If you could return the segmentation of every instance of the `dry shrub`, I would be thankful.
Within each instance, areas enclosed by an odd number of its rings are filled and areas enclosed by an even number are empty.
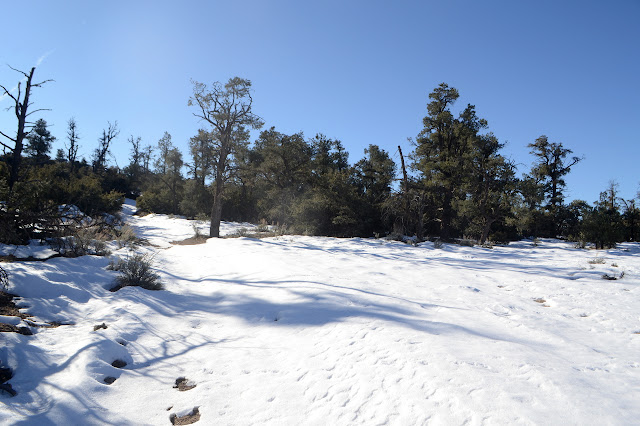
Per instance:
[[[159,280],[159,276],[153,271],[153,257],[148,255],[140,254],[135,254],[125,259],[119,259],[108,268],[119,272],[120,274],[116,279],[116,285],[110,290],[114,292],[126,286],[137,286],[149,290],[162,290],[163,287]]]

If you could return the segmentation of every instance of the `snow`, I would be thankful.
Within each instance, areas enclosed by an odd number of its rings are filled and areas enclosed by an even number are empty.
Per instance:
[[[133,204],[123,206],[124,217],[139,234],[155,245],[138,249],[152,254],[166,290],[154,292],[132,287],[109,293],[116,273],[106,269],[110,259],[91,256],[3,264],[10,274],[12,292],[19,294],[34,322],[72,322],[57,328],[33,328],[34,336],[0,333],[0,363],[15,370],[10,382],[19,395],[0,394],[0,424],[170,424],[170,414],[185,415],[198,406],[203,424],[635,424],[640,416],[640,268],[640,244],[623,244],[609,251],[577,250],[568,242],[544,239],[536,246],[526,241],[492,249],[444,244],[440,250],[425,242],[416,247],[395,241],[289,236],[261,239],[240,238],[212,239],[201,245],[170,245],[193,235],[192,222],[205,230],[208,224],[164,215],[131,216]],[[181,376],[197,386],[182,393],[173,387]],[[223,235],[250,225],[223,223]],[[602,280],[602,274],[618,276],[624,271],[622,280]],[[128,364],[119,370],[110,364],[118,358]],[[113,256],[128,256],[128,249],[120,249]],[[108,375],[117,378],[110,386],[103,381]],[[109,327],[93,331],[94,326],[104,323]]]

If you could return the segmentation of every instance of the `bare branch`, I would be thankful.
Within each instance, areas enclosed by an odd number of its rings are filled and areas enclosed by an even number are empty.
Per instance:
[[[29,75],[25,73],[25,72],[12,67],[11,66],[7,64],[8,67],[13,70],[22,74],[27,78],[29,78]]]
[[[1,131],[0,130],[0,134],[10,140],[15,143],[16,141],[15,139],[7,135]]]
[[[7,89],[2,85],[0,85],[0,89],[1,87],[4,91],[4,95],[6,95],[10,97],[16,102],[18,102],[18,100],[12,95],[8,89]]]
[[[2,142],[0,142],[0,146],[1,145],[7,149],[10,149],[8,150],[12,151],[15,149],[11,147],[10,146],[5,144]],[[7,135],[2,134],[5,136]]]
[[[25,115],[25,117],[27,117],[37,112],[44,111],[51,111],[51,109],[47,108],[41,108],[43,109],[39,109],[32,111]]]
[[[40,87],[44,84],[50,82],[54,82],[56,81],[52,79],[48,79],[41,82],[34,84],[31,85],[31,87]]]

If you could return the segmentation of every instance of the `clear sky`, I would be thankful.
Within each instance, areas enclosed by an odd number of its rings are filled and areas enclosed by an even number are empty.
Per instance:
[[[192,91],[191,78],[206,83],[223,82],[236,75],[253,81],[254,110],[269,126],[286,133],[303,132],[308,138],[320,133],[341,140],[355,163],[369,144],[377,144],[398,160],[397,145],[401,145],[405,154],[413,150],[406,138],[415,137],[421,128],[429,93],[442,81],[460,90],[456,111],[470,103],[476,105],[478,115],[488,120],[491,131],[506,144],[505,154],[520,164],[520,172],[529,170],[533,159],[526,145],[543,134],[586,158],[568,175],[568,197],[595,201],[611,180],[618,180],[623,197],[635,197],[640,181],[640,0],[587,1],[461,1],[455,0],[391,1],[116,1],[55,1],[3,2],[0,30],[0,84],[13,87],[20,78],[4,64],[27,71],[36,64],[36,80],[55,79],[33,93],[34,108],[52,108],[36,117],[46,119],[58,140],[52,152],[63,146],[68,118],[75,117],[82,140],[80,154],[89,158],[107,121],[117,121],[121,132],[112,149],[119,166],[128,164],[128,136],[141,136],[144,144],[155,144],[167,130],[188,161],[187,141],[201,127],[187,103]],[[0,128],[6,133],[15,133],[15,117],[3,109],[11,105],[7,98],[0,100]]]

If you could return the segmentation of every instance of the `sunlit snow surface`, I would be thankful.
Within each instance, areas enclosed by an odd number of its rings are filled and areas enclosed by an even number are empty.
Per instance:
[[[201,424],[327,424],[336,425],[359,424],[637,424],[640,414],[640,333],[640,244],[623,244],[611,251],[577,250],[569,242],[543,241],[536,247],[526,241],[492,249],[448,245],[436,250],[430,242],[415,246],[380,240],[289,236],[259,240],[244,238],[208,240],[206,244],[187,246],[169,244],[194,235],[191,221],[162,215],[130,216],[133,206],[124,205],[125,217],[143,238],[154,244],[141,250],[152,253],[166,290],[154,292],[132,287],[109,293],[116,273],[105,269],[110,259],[90,256],[74,259],[57,258],[44,262],[3,263],[12,280],[11,291],[21,295],[35,321],[72,322],[76,325],[34,329],[35,336],[0,333],[0,361],[15,370],[11,383],[18,396],[0,395],[0,424],[169,424],[170,414],[184,415],[199,406]],[[196,387],[183,393],[172,387],[178,377],[187,377]],[[223,224],[223,234],[248,225]],[[120,370],[109,365],[117,358],[129,364]],[[622,280],[602,280],[602,274],[617,276],[624,272]],[[107,375],[118,379],[110,386],[102,381]],[[104,322],[109,328],[93,331],[93,327]],[[113,256],[128,256],[126,248]],[[605,263],[588,263],[598,257]]]

